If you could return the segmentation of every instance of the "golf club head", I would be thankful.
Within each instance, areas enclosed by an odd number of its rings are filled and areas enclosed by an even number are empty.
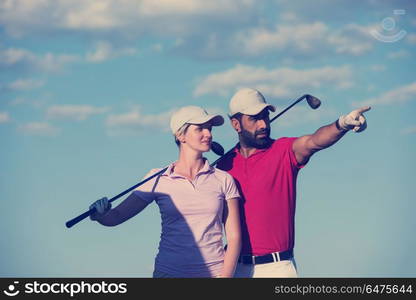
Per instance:
[[[218,143],[214,141],[212,141],[211,146],[211,150],[216,154],[219,156],[225,155],[224,154],[224,148]]]
[[[309,105],[312,109],[316,109],[321,105],[321,101],[317,98],[311,95],[307,94],[306,97],[306,99]]]

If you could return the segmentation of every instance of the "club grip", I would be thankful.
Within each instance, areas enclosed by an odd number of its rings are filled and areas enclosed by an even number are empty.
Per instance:
[[[70,228],[79,222],[88,217],[97,210],[96,209],[95,206],[93,209],[89,210],[74,218],[66,222],[66,227],[69,228]]]

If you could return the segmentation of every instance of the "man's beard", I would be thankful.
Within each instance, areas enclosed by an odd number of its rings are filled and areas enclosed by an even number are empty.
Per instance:
[[[270,128],[265,129],[257,131],[253,134],[243,128],[242,129],[240,133],[241,138],[241,142],[246,146],[252,148],[263,149],[267,148],[271,145],[272,141],[272,139],[270,139]],[[257,136],[261,134],[265,134],[265,136],[263,137],[259,137]]]

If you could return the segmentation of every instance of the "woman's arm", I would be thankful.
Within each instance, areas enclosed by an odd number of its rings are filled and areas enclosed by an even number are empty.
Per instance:
[[[239,206],[239,198],[233,198],[225,201],[224,214],[223,218],[226,238],[227,242],[227,247],[224,258],[224,263],[222,272],[220,277],[233,277],[241,249],[241,231],[240,227]]]
[[[137,193],[133,192],[122,202],[116,207],[110,210],[102,216],[97,216],[96,221],[105,226],[114,226],[118,225],[122,223],[141,212],[149,203],[145,201],[138,196]]]

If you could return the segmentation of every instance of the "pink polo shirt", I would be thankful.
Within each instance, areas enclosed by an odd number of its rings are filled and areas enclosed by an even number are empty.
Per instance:
[[[173,169],[174,163],[160,176],[154,178],[141,186],[132,193],[149,203],[155,200],[160,209],[162,225],[161,239],[159,245],[159,251],[155,260],[155,270],[176,277],[212,277],[220,274],[223,266],[224,251],[223,246],[223,228],[222,224],[224,201],[239,197],[239,193],[232,176],[226,172],[210,166],[206,159],[205,164],[193,181],[175,173]],[[145,177],[151,176],[161,169],[153,169]]]
[[[230,173],[235,179],[241,194],[240,210],[242,229],[242,254],[261,255],[293,249],[294,245],[294,224],[296,201],[296,180],[299,169],[304,166],[298,164],[292,149],[293,141],[297,138],[281,138],[275,141],[268,149],[259,149],[247,158],[243,157],[237,148],[218,163],[217,167]]]

